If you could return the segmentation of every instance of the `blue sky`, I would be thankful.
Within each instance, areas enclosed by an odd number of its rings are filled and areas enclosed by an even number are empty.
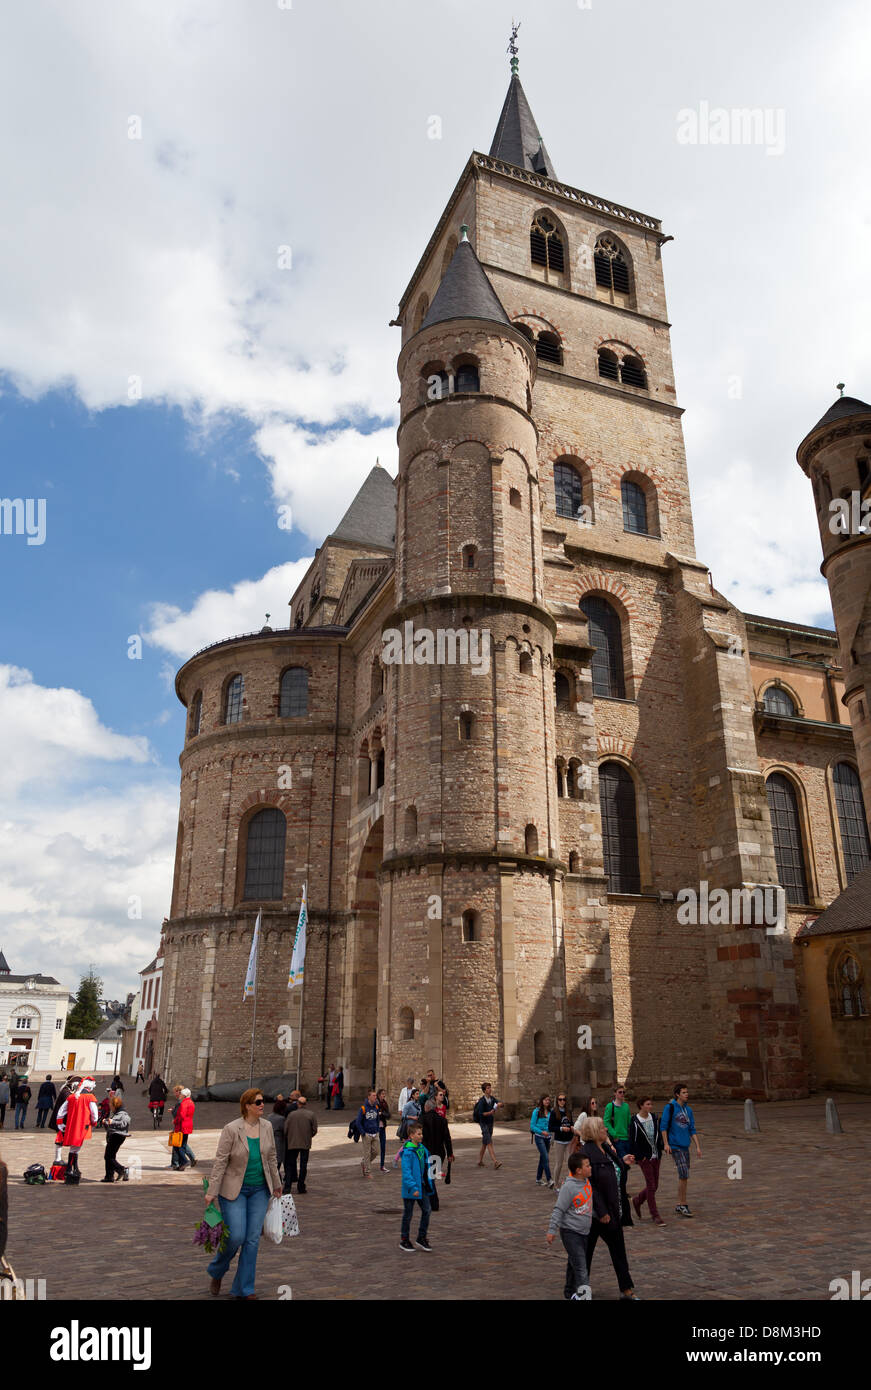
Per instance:
[[[5,597],[0,663],[0,943],[15,970],[43,970],[71,983],[94,962],[114,995],[135,987],[169,906],[183,713],[172,691],[172,673],[191,652],[214,639],[287,619],[287,602],[315,547],[340,516],[376,458],[395,469],[397,302],[472,148],[488,150],[506,88],[511,4],[424,6],[401,1],[294,0],[291,7],[191,0],[156,8],[150,0],[33,0],[0,20],[0,141],[5,175],[0,235],[0,495],[46,498],[46,544],[0,535],[0,579]],[[835,397],[835,381],[868,398],[871,351],[863,309],[871,290],[867,243],[871,214],[864,127],[870,18],[856,5],[796,0],[788,12],[740,0],[727,7],[626,0],[584,8],[568,0],[522,15],[520,75],[558,173],[563,181],[657,215],[676,240],[663,250],[678,392],[684,420],[698,547],[720,589],[743,609],[826,625],[830,620],[810,491],[795,462],[795,446]],[[703,103],[783,112],[785,148],[686,146],[676,138],[680,111]],[[126,658],[132,633],[145,637],[141,662]],[[279,507],[291,507],[293,530],[278,527]],[[130,895],[142,898],[142,917],[127,917]],[[129,403],[130,378],[141,381],[142,399]]]

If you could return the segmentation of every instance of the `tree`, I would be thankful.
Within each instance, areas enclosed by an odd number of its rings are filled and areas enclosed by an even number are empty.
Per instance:
[[[103,991],[103,981],[90,969],[87,975],[82,976],[74,1005],[67,1017],[66,1026],[66,1036],[73,1039],[90,1039],[104,1021],[99,1005],[99,999]]]

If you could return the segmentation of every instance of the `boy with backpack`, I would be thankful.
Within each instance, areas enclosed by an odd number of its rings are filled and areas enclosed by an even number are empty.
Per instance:
[[[380,1147],[379,1134],[381,1123],[381,1112],[375,1088],[370,1088],[356,1118],[360,1135],[362,1151],[361,1166],[364,1178],[372,1178],[371,1165],[378,1156]]]
[[[564,1296],[567,1300],[586,1300],[589,1296],[588,1272],[586,1258],[586,1244],[592,1221],[593,1205],[591,1178],[591,1163],[588,1156],[576,1151],[568,1157],[569,1175],[561,1186],[551,1215],[546,1241],[551,1246],[558,1229],[568,1257],[565,1279]]]
[[[696,1130],[693,1113],[687,1103],[689,1092],[684,1083],[678,1083],[674,1088],[673,1098],[664,1108],[660,1123],[665,1152],[670,1153],[675,1161],[678,1177],[678,1203],[674,1213],[686,1218],[694,1216],[686,1202],[690,1163],[690,1140],[695,1140],[697,1156],[701,1158],[701,1150]]]
[[[402,1196],[404,1209],[402,1221],[400,1247],[404,1252],[413,1252],[415,1247],[426,1252],[431,1252],[432,1248],[427,1239],[427,1232],[431,1213],[430,1192],[430,1154],[422,1142],[422,1124],[418,1121],[412,1121],[408,1126],[408,1138],[402,1150]],[[410,1239],[410,1228],[415,1202],[420,1206],[421,1212],[418,1234],[413,1246]]]

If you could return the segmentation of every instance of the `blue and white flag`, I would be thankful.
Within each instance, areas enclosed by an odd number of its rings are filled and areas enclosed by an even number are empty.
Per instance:
[[[302,983],[304,975],[304,962],[306,947],[307,905],[306,892],[306,884],[303,883],[302,894],[298,923],[295,937],[287,986],[289,990]]]
[[[243,1001],[255,997],[255,984],[257,968],[259,941],[259,934],[261,923],[261,912],[258,913],[255,923],[251,949],[249,957],[243,994]]]

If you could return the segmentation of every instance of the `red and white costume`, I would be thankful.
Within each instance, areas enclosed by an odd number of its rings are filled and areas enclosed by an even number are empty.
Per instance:
[[[97,1124],[99,1116],[98,1108],[92,1094],[95,1082],[90,1078],[86,1078],[77,1089],[63,1104],[58,1111],[57,1120],[59,1129],[62,1133],[62,1146],[69,1146],[71,1151],[78,1151],[84,1142],[91,1137],[91,1126]]]

